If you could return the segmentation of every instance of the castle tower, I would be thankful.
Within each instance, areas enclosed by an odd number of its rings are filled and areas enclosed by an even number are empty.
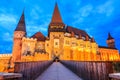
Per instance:
[[[52,32],[64,32],[65,30],[65,25],[62,20],[59,10],[57,3],[56,2],[54,10],[51,21],[49,25],[48,31],[48,35],[49,37],[49,33]]]
[[[58,7],[57,3],[56,2],[55,6],[51,21],[49,25],[48,32],[48,36],[50,40],[50,44],[51,48],[50,51],[51,49],[50,55],[51,53],[50,57],[52,58],[56,57],[60,57],[61,56],[63,51],[61,50],[63,50],[64,36],[65,29],[65,25],[62,20]]]
[[[20,61],[21,60],[21,56],[22,44],[22,38],[26,36],[26,29],[24,15],[24,10],[20,19],[14,32],[13,46],[13,48],[12,52],[13,50],[12,54],[13,62]]]
[[[113,48],[115,48],[115,41],[113,37],[112,37],[110,33],[108,33],[108,37],[106,42],[107,42],[108,47]]]

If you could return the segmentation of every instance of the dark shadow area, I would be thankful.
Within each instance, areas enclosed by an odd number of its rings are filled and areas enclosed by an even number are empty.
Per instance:
[[[55,62],[59,62],[59,60],[60,62],[59,57],[55,57],[53,61]]]

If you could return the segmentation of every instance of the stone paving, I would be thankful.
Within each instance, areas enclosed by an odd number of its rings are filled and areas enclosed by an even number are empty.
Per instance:
[[[58,62],[54,62],[48,69],[39,76],[36,80],[83,80],[80,78],[75,74],[64,66],[60,63]]]

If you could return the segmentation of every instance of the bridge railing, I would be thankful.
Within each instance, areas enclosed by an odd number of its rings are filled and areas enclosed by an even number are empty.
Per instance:
[[[18,80],[34,80],[46,69],[51,65],[52,61],[32,61],[30,62],[15,62],[15,65],[14,70],[15,68],[14,72],[17,73],[21,73],[22,74],[22,78]]]
[[[80,77],[84,80],[109,80],[109,73],[112,73],[113,71],[112,62],[97,61],[61,61],[61,63],[62,63],[68,68],[71,70]]]

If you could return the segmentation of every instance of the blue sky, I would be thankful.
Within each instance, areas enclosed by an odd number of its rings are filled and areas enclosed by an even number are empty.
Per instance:
[[[109,31],[111,34],[115,39],[116,43],[116,47],[120,50],[120,26],[120,0],[2,0],[4,1],[0,1],[0,35],[1,33],[0,40],[0,53],[10,53],[12,50],[13,31],[14,31],[22,13],[23,9],[25,9],[25,16],[27,32],[27,35],[30,36],[37,32],[37,31],[41,31],[43,34],[47,36],[47,32],[48,26],[50,22],[55,4],[55,2],[57,2],[59,7],[60,12],[63,20],[65,24],[81,29],[86,31],[91,37],[93,36],[98,44],[104,46],[106,46],[106,41],[108,34]]]

